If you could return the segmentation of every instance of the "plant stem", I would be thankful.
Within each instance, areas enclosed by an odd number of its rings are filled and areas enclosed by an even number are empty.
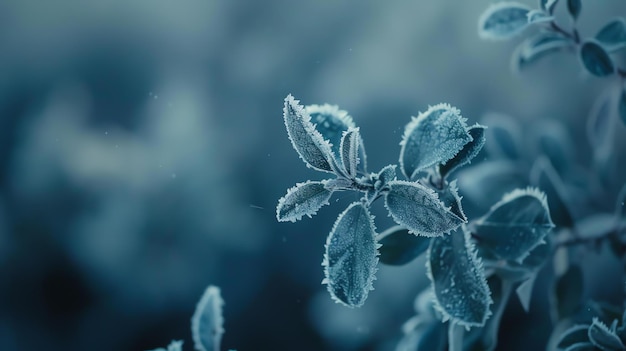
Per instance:
[[[450,321],[448,328],[448,351],[463,351],[463,341],[464,331],[462,327]]]
[[[551,28],[556,32],[563,34],[564,36],[573,40],[577,45],[580,44],[580,38],[578,33],[577,30],[574,30],[574,33],[571,33],[561,27],[553,20],[550,23]]]

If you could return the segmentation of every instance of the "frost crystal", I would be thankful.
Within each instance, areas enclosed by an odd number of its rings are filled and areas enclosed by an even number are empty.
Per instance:
[[[340,214],[326,242],[326,253],[322,264],[325,268],[325,278],[323,283],[328,285],[328,290],[335,301],[350,307],[359,307],[363,305],[369,292],[373,287],[378,259],[378,245],[375,238],[375,230],[373,219],[368,210],[361,202],[354,202],[346,210]]]

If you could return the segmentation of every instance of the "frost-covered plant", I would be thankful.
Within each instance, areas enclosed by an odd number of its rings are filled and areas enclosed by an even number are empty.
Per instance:
[[[463,328],[477,330],[490,329],[489,337],[494,338],[503,304],[492,297],[494,289],[503,290],[499,285],[489,286],[486,277],[500,277],[506,286],[520,285],[518,294],[523,301],[530,300],[528,285],[550,252],[547,235],[553,226],[544,194],[535,188],[518,189],[506,195],[482,217],[469,222],[463,211],[455,180],[448,180],[456,169],[469,163],[479,153],[485,142],[485,127],[478,124],[468,127],[459,110],[446,104],[434,105],[407,123],[400,146],[399,166],[403,180],[398,179],[395,165],[388,165],[378,172],[367,171],[365,149],[358,129],[349,115],[335,106],[325,105],[303,106],[290,95],[284,100],[284,119],[288,134],[294,148],[308,167],[335,176],[324,180],[303,182],[290,189],[277,203],[277,220],[296,222],[305,215],[312,217],[337,191],[354,191],[362,194],[360,201],[352,203],[339,215],[328,236],[323,263],[328,290],[335,301],[349,307],[361,307],[372,289],[378,262],[391,265],[406,264],[423,253],[427,253],[427,274],[432,284],[429,294],[432,298],[434,310],[427,322],[429,330],[438,332],[447,321],[449,350],[459,350],[463,342]],[[396,225],[378,234],[370,210],[371,203],[384,197],[385,207]],[[407,341],[414,349],[420,341],[419,337]],[[441,345],[445,348],[446,342],[444,337]]]
[[[218,287],[211,285],[206,289],[198,303],[191,320],[191,332],[195,350],[200,351],[219,351],[221,346],[221,340],[224,333],[223,323],[224,324],[222,308],[224,303]],[[183,340],[173,340],[166,349],[162,348],[155,349],[151,351],[182,351]]]
[[[618,17],[611,20],[599,29],[594,37],[585,37],[580,34],[577,28],[577,21],[582,12],[582,0],[564,0],[571,22],[570,28],[566,28],[558,23],[554,13],[559,0],[539,0],[538,8],[534,9],[522,3],[504,1],[493,4],[485,10],[479,20],[479,34],[482,39],[503,40],[512,38],[531,27],[535,27],[539,30],[521,43],[513,55],[512,62],[514,70],[522,70],[543,57],[559,51],[568,51],[576,54],[585,70],[593,76],[607,78],[616,77],[616,83],[607,89],[608,93],[602,94],[600,98],[603,102],[612,105],[626,125],[626,88],[623,83],[626,78],[626,69],[617,66],[612,56],[626,48],[626,20],[622,17]]]

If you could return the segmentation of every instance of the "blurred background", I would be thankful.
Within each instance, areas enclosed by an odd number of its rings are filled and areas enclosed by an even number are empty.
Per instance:
[[[220,285],[226,303],[224,349],[253,350],[392,350],[402,334],[401,326],[413,313],[413,297],[427,285],[423,258],[403,267],[381,267],[375,287],[364,308],[351,310],[332,302],[322,282],[324,242],[335,218],[355,196],[342,193],[315,217],[294,224],[275,221],[276,202],[294,183],[325,176],[306,168],[290,145],[282,118],[283,97],[291,93],[304,104],[332,103],[350,112],[364,137],[370,171],[397,162],[403,125],[430,105],[446,102],[458,107],[471,125],[493,111],[510,115],[527,127],[542,119],[562,120],[575,143],[584,145],[587,114],[607,81],[585,76],[575,55],[562,54],[545,59],[520,76],[510,71],[510,56],[518,42],[484,42],[477,37],[477,20],[490,0],[463,2],[448,0],[403,1],[275,0],[260,1],[214,0],[54,1],[2,0],[0,4],[0,340],[1,350],[143,350],[166,346],[173,339],[184,339],[186,351],[192,348],[189,326],[195,304],[208,284]],[[579,30],[592,36],[606,20],[626,11],[624,0],[608,0],[600,2],[585,1]],[[383,231],[386,216],[382,208],[374,208]],[[584,147],[575,153],[581,161],[590,156]],[[467,202],[469,214],[482,211]],[[535,7],[535,0],[522,0]]]

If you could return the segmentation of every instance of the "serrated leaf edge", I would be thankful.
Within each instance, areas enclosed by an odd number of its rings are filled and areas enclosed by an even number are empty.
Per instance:
[[[309,213],[304,213],[298,216],[288,219],[283,218],[282,220],[280,217],[280,210],[285,203],[287,198],[295,192],[295,191],[303,186],[314,183],[316,184],[318,183],[324,185],[327,183],[325,180],[321,181],[316,181],[306,180],[308,181],[298,183],[294,186],[288,189],[285,195],[279,199],[276,209],[276,217],[277,221],[282,222],[290,222],[294,223],[302,219],[305,214],[309,218],[317,214],[317,213],[323,206],[331,204],[328,200],[321,204],[319,208],[313,212]],[[333,191],[325,186],[325,189],[330,192],[329,200],[333,192]]]

